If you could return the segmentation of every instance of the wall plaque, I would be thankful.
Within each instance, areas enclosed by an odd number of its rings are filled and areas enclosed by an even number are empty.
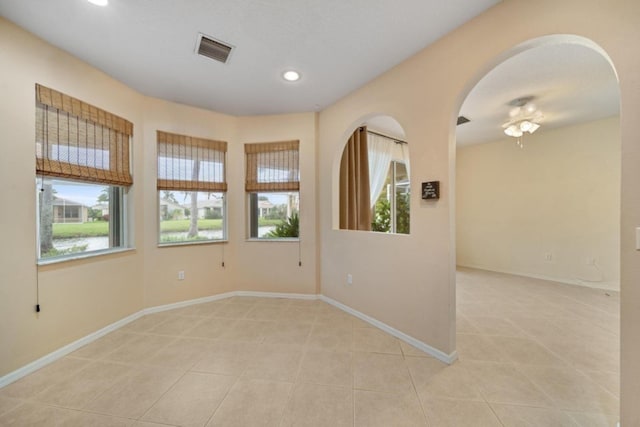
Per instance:
[[[439,189],[439,181],[431,181],[427,182],[422,182],[422,199],[429,200],[435,200],[439,199],[440,194]]]

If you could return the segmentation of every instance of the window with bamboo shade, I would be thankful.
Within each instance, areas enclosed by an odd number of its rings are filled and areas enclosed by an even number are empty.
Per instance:
[[[246,172],[245,189],[249,197],[249,238],[274,239],[299,238],[300,182],[299,147],[299,141],[289,141],[258,143],[245,143]]]
[[[197,243],[226,240],[225,194],[227,189],[226,176],[226,158],[227,142],[159,131],[157,131],[157,166],[158,174],[157,183],[160,218],[160,229],[159,245]]]
[[[130,170],[130,141],[133,134],[133,124],[125,119],[51,88],[36,84],[35,89],[35,159],[38,202],[38,237],[37,254],[39,263],[48,263],[80,256],[97,255],[128,247],[125,223],[126,219],[125,204],[127,189],[133,182]]]

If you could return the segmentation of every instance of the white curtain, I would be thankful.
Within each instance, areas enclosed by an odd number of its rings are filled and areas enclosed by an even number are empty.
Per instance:
[[[371,208],[373,208],[382,190],[385,183],[395,143],[392,140],[370,133],[368,135],[368,153],[369,167],[370,189],[370,202]]]

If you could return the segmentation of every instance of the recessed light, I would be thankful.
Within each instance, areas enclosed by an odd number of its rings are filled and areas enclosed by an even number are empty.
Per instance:
[[[91,3],[98,6],[107,6],[108,4],[108,0],[87,0]]]
[[[293,70],[288,70],[283,73],[283,78],[288,81],[293,82],[298,81],[300,78],[300,74],[297,72]]]

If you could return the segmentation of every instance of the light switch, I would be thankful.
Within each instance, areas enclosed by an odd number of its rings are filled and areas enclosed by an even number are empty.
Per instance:
[[[636,230],[636,250],[640,250],[640,227],[637,227]]]

